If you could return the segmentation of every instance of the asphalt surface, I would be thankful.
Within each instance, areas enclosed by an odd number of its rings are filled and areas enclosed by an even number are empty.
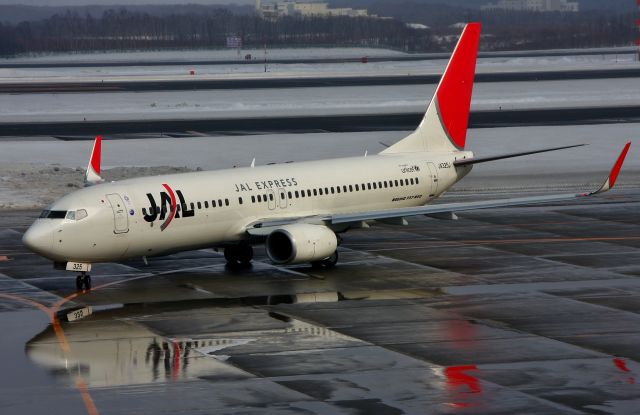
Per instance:
[[[200,135],[236,135],[282,133],[383,131],[413,130],[420,122],[424,113],[399,113],[393,114],[337,115],[315,116],[292,116],[198,119],[173,119],[121,120],[61,122],[10,122],[0,123],[0,136],[18,137],[23,136],[55,136],[66,140],[80,139],[85,140],[94,138],[97,131],[104,135],[147,134],[151,137],[162,135],[177,136],[196,133]],[[469,128],[480,128],[555,125],[572,125],[626,123],[637,122],[640,118],[640,106],[609,106],[603,107],[526,109],[516,110],[494,110],[472,111],[470,115]]]
[[[265,60],[257,55],[255,59],[245,60],[234,59],[222,60],[209,60],[205,59],[191,60],[140,60],[114,61],[97,59],[84,61],[56,61],[38,62],[20,61],[16,62],[6,61],[0,61],[0,68],[48,68],[61,67],[65,68],[80,67],[104,67],[127,66],[170,66],[193,65],[263,65]],[[514,51],[498,52],[481,52],[477,55],[481,58],[517,58],[538,57],[615,55],[636,54],[635,50],[631,48],[601,48],[597,49],[578,50],[574,49],[566,50]],[[267,63],[274,64],[325,64],[362,62],[362,56],[358,57],[348,58],[269,58]],[[379,56],[366,57],[368,62],[411,61],[448,59],[451,53],[443,52],[443,53]],[[206,55],[207,51],[202,50],[202,54]]]
[[[516,414],[636,413],[640,403],[640,278],[640,188],[631,186],[586,200],[541,207],[527,207],[463,213],[459,221],[414,218],[407,227],[381,225],[345,234],[338,268],[318,272],[306,266],[274,267],[259,249],[253,268],[238,270],[226,269],[222,255],[207,249],[143,261],[93,266],[94,291],[75,295],[73,275],[52,269],[50,263],[26,251],[20,242],[22,232],[37,215],[37,211],[3,211],[0,218],[0,361],[5,374],[0,381],[0,405],[3,414],[74,413],[246,413],[391,414],[457,413]],[[75,322],[51,322],[49,316],[87,305],[94,306],[94,315]],[[448,200],[468,200],[472,195],[452,192]]]
[[[126,92],[201,90],[283,88],[328,87],[438,84],[441,74],[429,74],[427,75],[381,75],[359,76],[330,76],[280,77],[274,78],[212,79],[193,77],[178,79],[147,80],[125,79],[107,79],[107,81],[85,81],[61,82],[57,81],[41,82],[0,82],[0,93],[67,93],[90,92]],[[562,70],[477,73],[474,82],[558,81],[565,80],[594,79],[635,78],[640,77],[640,68],[610,68],[606,69]]]

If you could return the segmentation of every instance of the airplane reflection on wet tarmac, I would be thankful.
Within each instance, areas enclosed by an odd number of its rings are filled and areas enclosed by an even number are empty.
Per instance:
[[[65,354],[58,343],[54,329],[50,326],[27,343],[25,352],[32,361],[58,374],[67,369],[69,381],[73,382],[76,374],[81,374],[89,387],[101,387],[140,384],[173,380],[187,380],[199,378],[210,373],[223,374],[229,377],[244,377],[243,371],[225,362],[228,358],[223,352],[234,347],[245,345],[273,332],[295,335],[352,339],[335,331],[274,313],[268,314],[278,321],[277,328],[250,332],[227,333],[199,338],[171,338],[160,335],[130,318],[114,318],[108,311],[94,314],[94,318],[84,320],[80,323],[64,323],[64,330],[70,346],[69,354]]]

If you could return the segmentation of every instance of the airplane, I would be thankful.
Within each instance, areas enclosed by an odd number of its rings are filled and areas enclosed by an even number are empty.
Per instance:
[[[479,158],[465,148],[470,107],[481,28],[480,23],[469,23],[465,27],[422,120],[415,131],[376,155],[293,163],[230,169],[136,178],[106,184],[100,176],[101,137],[96,138],[85,177],[86,187],[64,196],[45,209],[23,236],[23,244],[36,253],[53,261],[56,268],[77,272],[76,289],[91,290],[90,271],[93,263],[116,262],[136,257],[146,258],[188,250],[209,248],[222,249],[228,264],[239,266],[249,264],[253,257],[253,245],[264,243],[268,257],[275,265],[310,263],[315,267],[332,268],[338,261],[338,246],[342,240],[340,234],[355,228],[367,228],[370,221],[403,225],[406,217],[421,215],[454,219],[456,212],[580,199],[603,193],[614,186],[631,143],[626,144],[603,185],[591,192],[548,195],[495,200],[429,205],[470,172],[474,164],[576,147],[580,145],[558,147]]]

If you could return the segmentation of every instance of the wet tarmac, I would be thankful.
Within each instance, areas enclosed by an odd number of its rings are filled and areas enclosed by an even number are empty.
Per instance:
[[[96,131],[100,131],[102,135],[117,135],[122,138],[146,134],[150,138],[156,138],[160,136],[219,135],[245,135],[283,133],[346,132],[362,132],[412,130],[424,116],[424,112],[414,113],[405,113],[328,115],[263,116],[253,117],[205,118],[176,118],[86,121],[0,122],[0,137],[15,137],[52,136],[67,140],[93,140]],[[558,126],[631,123],[640,122],[640,105],[614,105],[576,108],[537,108],[502,110],[477,110],[470,113],[469,128],[485,128],[552,125]]]
[[[141,261],[93,266],[94,290],[76,295],[73,276],[53,269],[50,263],[26,251],[20,242],[22,232],[37,215],[36,211],[3,211],[0,217],[0,364],[5,374],[0,381],[0,413],[5,414],[161,413],[390,414],[459,413],[506,414],[634,414],[640,405],[640,187],[627,187],[587,201],[539,207],[525,207],[459,214],[460,221],[415,218],[406,227],[382,225],[347,233],[340,249],[341,261],[337,269],[316,271],[306,266],[277,267],[269,264],[260,249],[252,269],[228,269],[221,254],[207,249]],[[74,322],[64,321],[67,312],[90,305],[94,314]]]
[[[441,73],[424,75],[375,75],[365,76],[361,75],[343,76],[297,76],[266,78],[225,78],[186,79],[182,77],[158,80],[154,79],[141,80],[137,79],[108,79],[106,83],[102,80],[62,82],[58,81],[0,82],[0,93],[14,94],[39,93],[117,92],[169,91],[246,89],[332,87],[398,85],[418,85],[437,84],[441,77]],[[474,82],[512,82],[535,81],[553,81],[591,79],[636,78],[640,75],[640,68],[617,68],[568,70],[520,71],[477,73]]]
[[[0,61],[0,68],[67,68],[80,67],[84,68],[97,67],[105,67],[138,66],[144,67],[163,66],[200,65],[264,65],[264,60],[257,57],[253,59],[186,59],[180,58],[169,60],[134,60],[130,59],[120,60],[97,59],[92,55],[88,60],[62,60],[51,60],[44,62],[12,61]],[[632,55],[636,53],[635,47],[615,47],[613,48],[571,49],[509,51],[479,52],[478,57],[483,58],[521,58],[544,57],[593,56],[602,56],[613,55],[617,56]],[[362,63],[363,56],[355,56],[353,57],[324,57],[306,58],[302,57],[286,58],[268,58],[268,64],[324,64],[347,63]],[[366,62],[400,62],[447,59],[451,56],[447,51],[439,53],[408,54],[404,55],[394,54],[386,56],[366,56]],[[205,51],[202,56],[207,56]]]

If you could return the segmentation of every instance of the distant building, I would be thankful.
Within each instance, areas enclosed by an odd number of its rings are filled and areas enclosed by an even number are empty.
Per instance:
[[[285,16],[337,16],[360,17],[365,17],[369,16],[367,9],[340,8],[330,8],[326,2],[300,2],[293,0],[282,0],[263,4],[260,0],[256,0],[256,10],[258,14],[267,19],[276,19]]]
[[[406,26],[409,28],[419,30],[429,30],[430,28],[429,26],[419,23],[406,23]]]
[[[566,0],[498,0],[497,2],[487,4],[481,7],[482,10],[491,11],[523,11],[546,12],[579,12],[579,2],[570,2]]]

